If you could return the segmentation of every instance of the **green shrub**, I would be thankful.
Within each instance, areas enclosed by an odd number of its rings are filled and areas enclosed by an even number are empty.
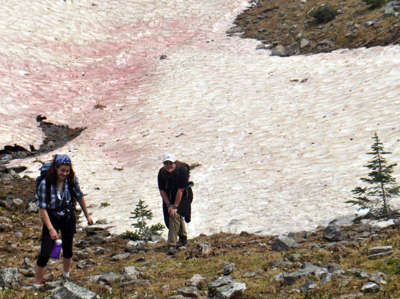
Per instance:
[[[381,7],[388,1],[384,0],[363,0],[363,2],[365,2],[368,6],[369,4],[369,8],[373,9]]]
[[[323,5],[316,9],[314,9],[308,14],[312,17],[318,22],[316,23],[326,23],[334,19],[337,15],[338,14],[336,9],[328,5]]]

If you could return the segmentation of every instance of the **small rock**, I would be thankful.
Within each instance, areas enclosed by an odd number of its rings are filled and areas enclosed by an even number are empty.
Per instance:
[[[16,198],[12,199],[12,202],[14,206],[19,207],[23,205],[24,203],[25,202],[21,199],[19,198]]]
[[[123,253],[115,255],[111,258],[114,261],[120,261],[125,259],[129,257],[130,255],[130,254],[128,251],[127,253]]]
[[[187,283],[188,287],[189,286],[197,287],[198,289],[202,289],[206,288],[207,284],[207,282],[205,278],[198,274],[195,274]]]
[[[106,283],[110,285],[111,284],[114,282],[119,281],[121,278],[121,276],[113,272],[109,272],[101,275],[100,276],[98,279],[98,281],[106,282]]]
[[[135,266],[128,266],[123,268],[122,274],[125,280],[131,280],[138,279],[140,274],[140,273]]]
[[[183,287],[178,289],[177,292],[184,296],[184,297],[199,298],[200,296],[200,295],[196,287],[192,287],[188,286],[190,287]]]
[[[301,287],[300,285],[300,291],[302,292],[306,292],[317,287],[317,285],[314,281],[310,280],[306,281]]]
[[[295,240],[291,238],[284,236],[280,236],[273,242],[272,246],[272,250],[278,251],[282,251],[291,249],[292,248],[296,248],[299,246]]]
[[[369,282],[365,284],[364,284],[361,289],[362,291],[367,293],[368,292],[375,292],[379,291],[379,285],[373,282]]]
[[[282,45],[278,44],[280,45],[278,45],[271,49],[271,56],[277,56],[284,57],[288,56],[288,54],[286,48]]]
[[[31,202],[28,205],[28,212],[32,213],[36,213],[38,212],[38,208],[36,204],[37,203]]]
[[[224,262],[223,265],[223,275],[230,275],[233,271],[235,267],[235,264],[227,262]]]
[[[300,48],[304,48],[310,45],[310,41],[306,39],[302,38],[300,42]]]

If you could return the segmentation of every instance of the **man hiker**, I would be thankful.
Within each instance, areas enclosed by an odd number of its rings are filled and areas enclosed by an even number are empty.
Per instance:
[[[158,185],[163,204],[164,222],[169,230],[168,235],[168,254],[173,256],[176,252],[176,249],[187,245],[187,233],[185,225],[185,221],[190,223],[191,213],[191,202],[193,198],[191,187],[192,183],[189,182],[190,168],[185,162],[177,161],[175,155],[171,154],[165,154],[162,161],[164,166],[159,170],[158,177]],[[177,242],[178,237],[179,237],[179,241]]]

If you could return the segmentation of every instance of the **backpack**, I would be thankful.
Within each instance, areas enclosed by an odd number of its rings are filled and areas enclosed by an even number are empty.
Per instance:
[[[35,196],[37,200],[38,198],[38,190],[39,186],[43,179],[46,179],[47,171],[50,167],[52,163],[53,162],[48,161],[48,162],[43,163],[39,170],[40,170],[40,175],[36,178],[35,183]],[[47,199],[50,196],[46,196],[46,201]],[[48,194],[50,193],[45,192]],[[48,189],[50,188],[45,188]]]
[[[35,196],[38,201],[39,196],[38,193],[39,186],[42,181],[47,179],[47,171],[50,167],[52,165],[52,161],[48,161],[48,162],[43,163],[39,170],[40,170],[40,175],[36,178],[35,183]],[[51,198],[51,188],[50,184],[46,181],[46,201],[47,205],[49,205]],[[71,195],[72,203],[71,205],[74,206],[75,204],[75,197],[76,199],[75,193],[73,190],[73,186],[74,185],[69,182],[68,187],[69,185],[69,190]],[[66,206],[63,201],[63,203],[60,209],[64,209]]]

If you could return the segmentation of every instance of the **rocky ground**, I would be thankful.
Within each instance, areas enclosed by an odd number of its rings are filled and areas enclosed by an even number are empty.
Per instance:
[[[256,39],[263,42],[258,49],[273,49],[272,55],[286,56],[302,54],[313,54],[323,52],[330,52],[337,49],[382,46],[390,44],[398,44],[400,40],[400,25],[399,21],[400,7],[400,1],[387,1],[386,5],[373,9],[362,0],[304,0],[300,1],[296,0],[286,1],[272,0],[253,1],[253,6],[237,17],[232,28],[228,31],[228,35],[238,34],[242,37]],[[310,16],[310,12],[324,6],[330,6],[337,14],[333,20],[326,22],[318,22],[315,18]]]
[[[324,228],[320,228],[313,232],[300,232],[282,236],[260,236],[243,232],[237,235],[221,233],[209,236],[202,235],[190,241],[188,246],[178,251],[177,256],[171,257],[166,254],[166,242],[160,239],[147,244],[140,242],[127,240],[115,235],[102,228],[80,226],[76,236],[72,272],[72,282],[63,284],[60,278],[62,268],[60,261],[52,260],[48,265],[45,288],[38,292],[31,288],[36,257],[39,249],[41,225],[37,210],[33,201],[34,182],[28,178],[21,178],[13,170],[3,169],[0,180],[0,298],[41,298],[53,294],[51,298],[95,298],[96,294],[104,298],[334,298],[398,298],[400,294],[399,277],[400,273],[399,228],[396,224],[383,229],[360,223],[356,224],[346,221],[337,221]]]

